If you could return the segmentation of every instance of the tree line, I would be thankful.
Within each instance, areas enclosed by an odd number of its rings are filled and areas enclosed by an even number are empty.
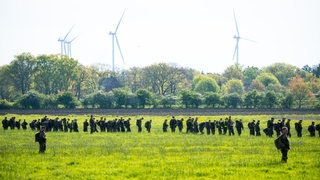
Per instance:
[[[222,74],[214,73],[205,74],[190,68],[186,68],[171,64],[159,63],[144,67],[133,67],[127,70],[118,70],[114,72],[101,65],[83,66],[76,60],[63,55],[44,55],[34,56],[29,53],[23,53],[15,56],[9,65],[0,66],[0,109],[44,109],[67,108],[200,108],[204,107],[221,108],[315,108],[320,108],[319,96],[320,92],[320,64],[299,68],[289,64],[281,63],[276,63],[260,69],[256,67],[244,67],[238,64],[227,67]]]

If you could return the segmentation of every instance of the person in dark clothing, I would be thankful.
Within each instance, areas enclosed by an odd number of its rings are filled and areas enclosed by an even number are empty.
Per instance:
[[[273,136],[274,122],[274,118],[272,117],[269,121],[268,119],[267,126],[268,131],[266,132],[268,132],[268,136],[271,137]]]
[[[83,130],[84,132],[88,132],[88,128],[89,124],[87,118],[83,123]]]
[[[201,134],[205,134],[204,133],[203,131],[206,125],[206,122],[201,122],[199,125],[199,130]]]
[[[297,136],[300,137],[302,137],[302,128],[303,130],[302,124],[302,120],[299,120],[299,122],[295,123],[295,128],[297,132]]]
[[[149,134],[151,131],[151,126],[152,120],[147,121],[145,123],[145,127]]]
[[[184,119],[182,118],[181,120],[177,120],[176,123],[180,133],[182,132],[183,127],[183,123]]]
[[[236,126],[237,132],[239,136],[241,135],[242,131],[244,128],[241,118],[240,120],[236,120]]]
[[[215,119],[213,122],[210,122],[210,130],[213,135],[215,135],[215,130],[217,122]]]
[[[234,123],[231,118],[231,117],[230,115],[228,121],[227,126],[229,133],[230,137],[232,135],[234,135]]]
[[[207,121],[209,122],[205,122],[205,124],[207,135],[210,135],[210,131],[211,127],[210,128],[211,124],[211,120]]]
[[[291,133],[290,128],[291,130],[290,123],[291,119],[288,119],[286,123],[285,122],[285,127],[289,128],[288,129],[288,137],[291,137]]]
[[[261,136],[260,129],[260,121],[259,119],[255,125],[255,128],[254,126],[256,136]]]
[[[248,126],[250,135],[254,136],[255,134],[255,120],[253,120],[253,121],[248,123]]]
[[[27,126],[28,124],[25,119],[24,120],[21,124],[23,130],[27,130]]]
[[[126,132],[131,132],[131,129],[130,124],[131,118],[128,118],[128,119],[124,121],[124,125],[126,129]]]
[[[39,132],[35,134],[35,142],[39,142],[39,153],[44,153],[46,149],[46,139],[47,139],[45,131],[45,127],[41,127]]]
[[[199,130],[198,119],[197,116],[193,122],[193,129],[194,131],[192,132],[197,133],[199,132]]]
[[[169,126],[167,122],[167,120],[166,118],[164,122],[163,123],[163,127],[162,125],[163,132],[167,132],[168,126]]]
[[[193,119],[190,117],[189,117],[186,122],[186,128],[187,126],[186,131],[186,133],[193,132],[194,131],[193,124]]]
[[[138,132],[142,132],[142,121],[144,118],[143,117],[141,118],[136,120],[136,124],[138,128]]]
[[[4,130],[7,130],[9,126],[9,122],[6,116],[2,121],[2,125]]]
[[[308,130],[310,134],[310,137],[315,137],[315,133],[316,129],[315,126],[315,122],[313,121],[311,125],[308,126]]]
[[[316,127],[317,132],[318,130],[319,138],[320,136],[320,124],[317,124]]]
[[[228,129],[227,125],[228,127],[228,118],[226,118],[222,125],[223,131],[224,136],[227,132],[228,130]]]
[[[287,127],[283,127],[281,131],[283,133],[280,135],[280,139],[282,143],[282,148],[280,149],[282,154],[282,162],[285,162],[286,164],[288,157],[288,150],[290,150],[290,145],[289,141],[287,137],[288,129]]]
[[[175,129],[177,125],[177,121],[173,115],[172,118],[169,123],[171,131],[172,132],[174,133],[175,131]]]
[[[217,126],[219,134],[221,135],[222,134],[222,130],[224,125],[224,123],[222,119],[221,117],[218,123],[218,128]]]

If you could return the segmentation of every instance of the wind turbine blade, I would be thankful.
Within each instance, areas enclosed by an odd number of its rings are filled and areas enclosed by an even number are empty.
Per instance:
[[[75,37],[70,41],[68,42],[70,43],[74,41],[74,40],[78,38],[79,35]]]
[[[233,57],[233,61],[238,50],[238,41],[237,41],[234,52]]]
[[[124,60],[123,56],[119,43],[117,36],[116,34],[115,36],[116,42],[121,56],[122,58],[124,64]]]
[[[252,42],[257,43],[256,41],[245,38],[240,37],[240,39],[241,39]]]
[[[124,15],[125,11],[124,11],[121,17],[115,30],[114,33],[117,33],[117,31],[121,22]]]
[[[237,23],[236,19],[235,12],[233,11],[235,23],[237,32],[237,35],[240,36]]]
[[[67,37],[74,27],[74,25],[73,25],[68,32],[64,38],[63,41],[65,41]]]

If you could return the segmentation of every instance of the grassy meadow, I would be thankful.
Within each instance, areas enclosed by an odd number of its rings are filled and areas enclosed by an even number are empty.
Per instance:
[[[291,146],[288,156],[288,163],[281,163],[281,153],[276,150],[273,141],[275,137],[269,139],[262,131],[266,126],[266,122],[271,116],[267,115],[251,116],[233,116],[233,120],[243,119],[245,128],[241,136],[218,135],[216,130],[216,135],[176,133],[162,133],[162,124],[165,118],[170,120],[170,116],[144,116],[145,120],[153,119],[151,133],[147,133],[143,126],[143,133],[138,133],[135,123],[138,116],[132,117],[131,125],[132,133],[83,133],[82,128],[82,123],[85,119],[89,119],[89,115],[70,115],[65,117],[72,119],[78,119],[80,133],[52,132],[47,132],[47,150],[45,154],[38,154],[39,144],[34,142],[35,131],[31,131],[28,124],[28,130],[6,130],[0,129],[0,179],[318,179],[320,175],[320,139],[317,131],[317,137],[308,137],[307,126],[311,124],[311,120],[315,120],[316,124],[320,123],[320,115],[291,115],[287,117],[292,119],[291,126],[291,132],[293,136],[289,139]],[[261,120],[261,137],[255,137],[249,136],[249,131],[246,123],[252,119]],[[299,119],[304,119],[303,126],[303,137],[298,139],[293,124]],[[40,119],[43,115],[6,115],[9,118],[14,116],[18,119],[26,119],[28,123],[35,119]],[[199,122],[217,119],[224,116],[199,116]],[[184,133],[187,128],[184,122]],[[107,116],[107,120],[115,117]],[[47,116],[51,119],[56,116]],[[1,120],[5,117],[0,115]],[[281,116],[273,116],[279,118]]]

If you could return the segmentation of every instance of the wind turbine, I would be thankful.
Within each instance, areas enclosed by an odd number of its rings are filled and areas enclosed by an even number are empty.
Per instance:
[[[236,39],[236,43],[235,50],[233,55],[233,59],[234,59],[236,55],[236,65],[238,65],[239,61],[239,43],[240,39],[246,40],[248,41],[255,42],[255,41],[241,37],[239,32],[236,18],[235,13],[233,10],[234,17],[236,28],[237,34],[233,36],[235,37],[232,38]]]
[[[66,37],[62,38],[61,37],[57,40],[61,43],[61,54],[67,54],[66,48],[65,43],[66,45],[66,39],[69,34],[72,30],[74,26],[75,25],[73,25],[65,36]]]
[[[120,24],[124,15],[125,11],[124,11],[119,21],[117,26],[116,27],[115,31],[113,32],[111,32],[110,30],[109,35],[112,35],[112,71],[116,70],[115,69],[114,53],[114,42],[116,39],[117,46],[123,61],[124,64],[124,60],[123,55],[121,51],[121,50],[117,36],[117,32]]]
[[[65,41],[65,42],[67,45],[67,52],[66,53],[69,57],[70,59],[72,57],[71,52],[71,43],[79,36],[74,37],[72,40],[68,41]]]

